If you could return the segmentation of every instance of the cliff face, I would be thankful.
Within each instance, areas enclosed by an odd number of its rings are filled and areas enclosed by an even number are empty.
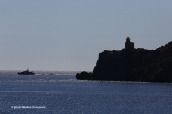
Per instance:
[[[93,70],[93,73],[82,72],[77,74],[76,77],[77,79],[96,80],[104,80],[125,81],[134,81],[155,82],[172,82],[172,42],[169,42],[169,43],[154,50],[136,49],[128,50],[124,49],[120,51],[105,51],[99,54],[99,58],[97,61],[96,65]]]

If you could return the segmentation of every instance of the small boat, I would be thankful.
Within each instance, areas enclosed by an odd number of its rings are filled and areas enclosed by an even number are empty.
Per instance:
[[[30,72],[28,68],[27,70],[22,72],[18,72],[18,75],[35,75],[35,73],[34,72]]]

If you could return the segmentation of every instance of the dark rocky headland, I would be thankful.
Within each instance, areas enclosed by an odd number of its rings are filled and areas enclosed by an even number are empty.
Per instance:
[[[148,50],[139,48],[137,49],[134,48],[134,43],[130,41],[129,37],[127,37],[125,45],[125,49],[123,49],[119,51],[115,50],[111,51],[105,50],[104,52],[100,53],[99,54],[99,59],[98,59],[95,67],[94,68],[92,73],[89,73],[84,71],[76,74],[76,78],[79,80],[99,80],[120,81],[131,81],[152,82],[166,82],[171,83],[172,81],[172,41],[165,45],[160,47],[155,50]]]

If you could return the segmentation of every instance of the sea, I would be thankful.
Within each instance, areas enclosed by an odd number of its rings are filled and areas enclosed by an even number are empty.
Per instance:
[[[37,75],[19,75],[16,73],[21,71],[10,70],[0,70],[0,114],[172,114],[172,84],[168,83],[159,83],[137,82],[131,82],[109,81],[101,81],[81,80],[77,80],[75,76],[79,71],[34,71]]]

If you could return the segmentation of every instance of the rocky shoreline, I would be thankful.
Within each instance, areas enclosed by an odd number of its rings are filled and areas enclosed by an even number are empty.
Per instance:
[[[123,49],[119,51],[115,50],[111,51],[106,50],[101,53],[99,53],[99,59],[98,59],[95,67],[94,68],[92,74],[91,72],[89,73],[84,71],[76,74],[76,78],[79,80],[100,80],[121,81],[131,81],[152,82],[162,82],[171,83],[172,81],[172,41],[167,44],[156,49],[157,50],[153,50],[139,49],[141,48],[135,49]]]

